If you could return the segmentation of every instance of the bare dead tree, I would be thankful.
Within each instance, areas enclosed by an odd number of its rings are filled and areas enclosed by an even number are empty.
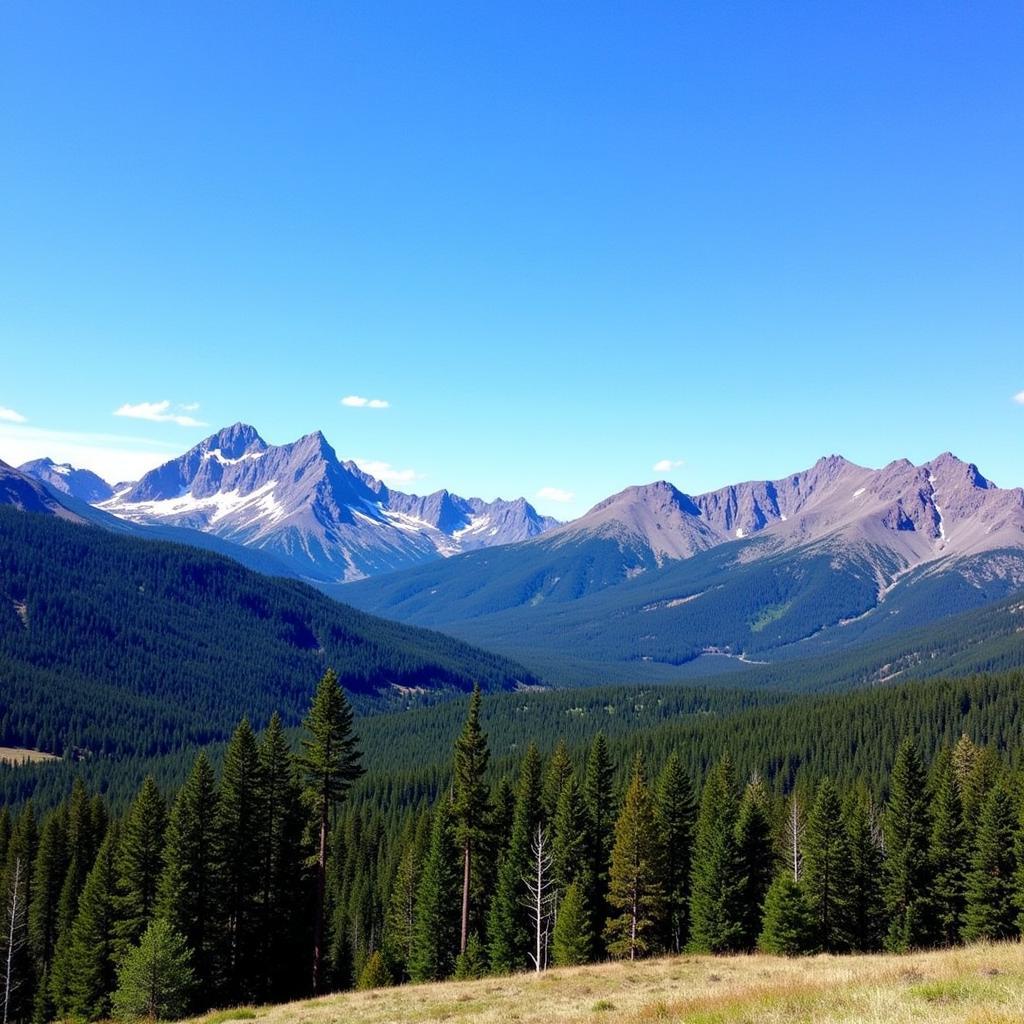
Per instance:
[[[12,873],[9,877],[9,885],[5,910],[5,921],[4,982],[3,1024],[8,1024],[11,1002],[20,984],[20,979],[16,977],[16,968],[18,956],[26,942],[26,895],[24,891],[25,874],[20,857],[15,859]]]
[[[538,823],[531,842],[531,870],[523,877],[527,892],[525,903],[529,911],[535,939],[535,950],[529,954],[537,973],[541,972],[547,965],[549,941],[557,892],[552,873],[552,859],[548,837],[542,825]]]

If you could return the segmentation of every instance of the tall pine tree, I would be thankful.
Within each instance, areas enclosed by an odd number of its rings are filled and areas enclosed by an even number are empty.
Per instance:
[[[630,782],[615,828],[615,840],[611,857],[609,895],[608,899],[614,911],[605,928],[608,951],[612,956],[634,960],[656,949],[664,909],[663,866],[661,860],[662,848],[657,831],[653,800],[647,784],[645,764],[642,755],[638,754],[633,765]]]
[[[459,881],[458,858],[451,802],[446,794],[437,803],[432,824],[430,846],[423,866],[417,899],[412,951],[409,967],[412,980],[417,982],[436,981],[449,977],[454,970],[457,948],[459,920]]]
[[[769,793],[758,775],[746,787],[740,804],[736,828],[736,840],[740,857],[743,888],[740,898],[743,926],[740,947],[749,950],[755,948],[761,928],[763,905],[774,874],[774,863]]]
[[[814,947],[827,952],[845,952],[853,946],[852,869],[852,860],[838,792],[827,776],[820,783],[806,823],[803,848],[803,873],[801,887],[814,922]]]
[[[452,808],[456,826],[456,838],[461,850],[463,873],[459,953],[465,953],[469,937],[473,853],[487,840],[488,791],[484,778],[489,756],[486,736],[480,726],[481,693],[479,685],[474,685],[467,716],[463,729],[455,744],[454,767],[454,802]]]
[[[696,816],[696,807],[691,786],[677,751],[673,749],[666,761],[657,783],[655,795],[655,815],[663,852],[662,858],[665,902],[665,933],[663,943],[666,949],[679,954],[686,942],[688,930],[688,904],[693,834]]]
[[[920,947],[928,940],[929,881],[928,847],[931,827],[928,809],[925,772],[916,746],[912,740],[906,738],[900,745],[890,777],[890,795],[885,818],[886,857],[884,863],[884,892],[889,923],[885,946],[891,951],[898,952]]]
[[[1016,935],[1014,836],[1018,813],[1010,786],[1004,777],[1000,777],[990,789],[981,810],[966,885],[966,901],[964,917],[963,937],[967,942],[1004,940]]]
[[[303,723],[308,736],[302,742],[303,751],[299,763],[306,781],[306,796],[315,818],[317,833],[316,876],[314,903],[312,970],[312,992],[320,992],[323,972],[329,823],[332,809],[344,798],[351,785],[362,773],[361,756],[353,729],[353,713],[333,669],[328,669],[321,679],[309,711]]]
[[[145,779],[139,792],[125,817],[121,830],[117,858],[118,888],[118,925],[119,953],[138,943],[154,914],[158,896],[159,884],[163,869],[163,853],[167,814],[165,802],[151,776]]]

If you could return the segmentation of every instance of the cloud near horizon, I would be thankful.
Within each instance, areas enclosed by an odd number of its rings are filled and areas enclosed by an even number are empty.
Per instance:
[[[684,464],[684,460],[678,459],[661,459],[654,464],[652,468],[654,472],[667,472],[680,467]]]
[[[27,422],[27,418],[13,409],[4,406],[0,406],[0,420],[11,423],[23,424]]]
[[[543,499],[560,503],[568,503],[572,501],[575,496],[573,492],[561,488],[546,486],[537,491],[535,496],[539,499]]]
[[[351,395],[341,398],[340,404],[347,407],[356,408],[384,409],[389,408],[390,404],[387,400],[377,398],[373,399],[369,399],[358,395]]]
[[[360,469],[386,484],[406,484],[422,478],[426,475],[411,468],[399,469],[384,461],[355,458],[351,460],[356,463]]]
[[[176,411],[172,411],[172,404],[168,399],[157,402],[126,403],[114,411],[113,415],[121,417],[144,420],[151,422],[168,422],[187,427],[206,427],[207,423],[200,421],[184,413],[196,411],[199,407],[198,403],[180,404],[175,407]]]

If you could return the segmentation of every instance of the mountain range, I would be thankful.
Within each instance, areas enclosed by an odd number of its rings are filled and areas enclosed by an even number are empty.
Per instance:
[[[402,622],[440,629],[569,682],[631,678],[678,678],[680,674],[717,672],[866,643],[998,600],[1024,588],[1024,490],[998,488],[974,465],[946,453],[918,466],[904,459],[870,470],[834,454],[782,479],[750,481],[691,496],[664,481],[630,487],[600,502],[579,519],[563,524],[539,515],[528,502],[466,499],[444,490],[422,497],[394,490],[336,454],[319,431],[286,445],[268,445],[253,427],[235,423],[136,481],[106,490],[102,480],[44,459],[22,466],[20,490],[65,515],[191,544],[198,538],[274,574],[302,577],[347,603]]]
[[[96,501],[79,492],[75,495],[117,516],[139,524],[161,524],[200,530],[241,546],[270,554],[295,575],[315,582],[345,582],[484,547],[520,541],[549,530],[557,521],[538,514],[525,499],[491,501],[460,497],[444,489],[423,497],[392,490],[350,461],[341,461],[320,431],[284,445],[268,445],[252,426],[239,423],[215,433],[182,455]],[[30,462],[21,470],[52,485],[53,467]],[[59,482],[70,481],[70,473],[58,474]]]

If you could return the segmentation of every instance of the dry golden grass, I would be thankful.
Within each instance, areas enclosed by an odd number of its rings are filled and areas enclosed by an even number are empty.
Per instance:
[[[34,749],[0,746],[0,763],[11,765],[17,765],[26,761],[33,762],[56,761],[61,759],[55,755]]]
[[[269,1024],[438,1024],[547,1024],[551,1022],[583,1022],[589,1024],[917,1024],[1019,1024],[1024,1021],[1024,945],[1013,943],[898,956],[822,956],[792,960],[764,956],[734,957],[682,957],[551,970],[539,976],[527,975],[359,992],[256,1009],[254,1017]],[[231,1018],[219,1013],[218,1022]]]

